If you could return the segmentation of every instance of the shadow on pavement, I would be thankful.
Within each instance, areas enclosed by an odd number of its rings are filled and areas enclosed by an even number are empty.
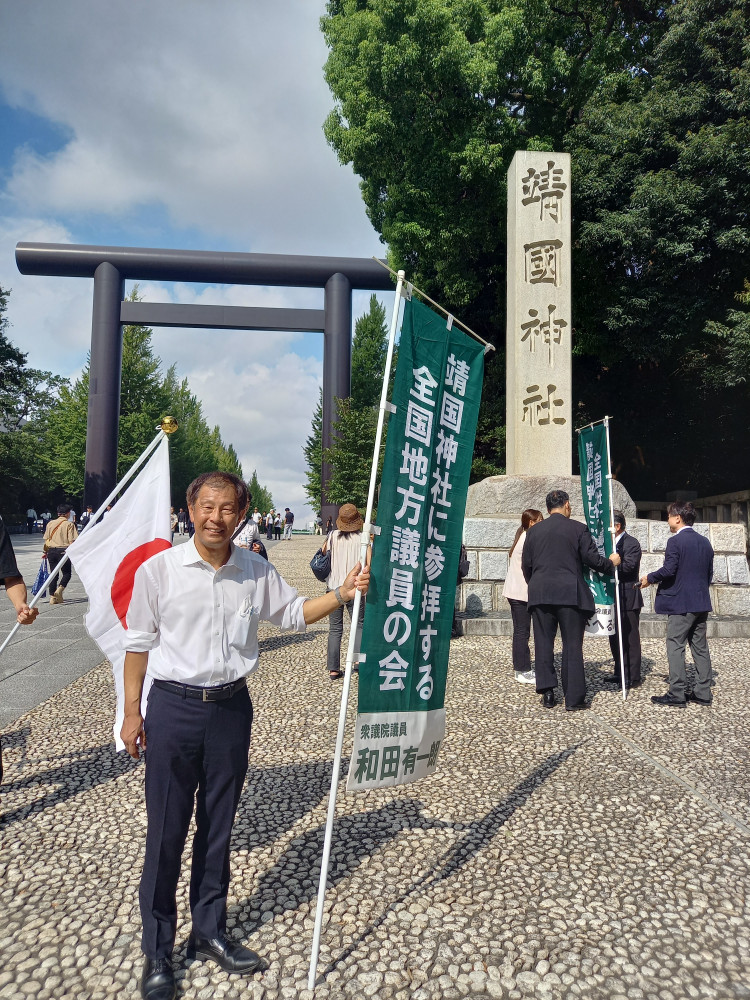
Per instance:
[[[552,755],[514,788],[504,800],[494,807],[483,817],[464,826],[462,838],[444,853],[435,863],[431,872],[414,882],[395,900],[387,908],[378,919],[364,929],[341,954],[328,965],[318,978],[318,984],[343,961],[347,959],[373,932],[382,925],[395,910],[397,905],[404,902],[416,890],[423,894],[432,886],[450,877],[463,867],[491,841],[517,809],[522,806],[531,796],[578,749],[579,743],[562,751]],[[453,824],[439,824],[446,827]]]
[[[27,802],[13,810],[0,814],[0,830],[47,808],[55,806],[133,769],[138,764],[125,753],[115,753],[113,742],[104,745],[73,753],[59,755],[60,764],[28,775],[21,778],[2,783],[2,791],[5,795],[32,786],[55,785],[54,789],[45,793],[32,802]],[[3,735],[3,747],[12,746],[11,740],[15,733]]]
[[[453,825],[432,820],[422,815],[422,803],[414,799],[398,799],[379,809],[336,818],[327,881],[329,887],[348,877],[370,856],[405,829],[429,829],[449,827]],[[261,877],[256,892],[229,910],[236,915],[243,910],[261,912],[261,908],[271,903],[275,913],[298,909],[303,901],[314,899],[317,895],[325,827],[321,826],[293,840],[276,864]],[[249,936],[262,922],[258,917],[237,920]]]

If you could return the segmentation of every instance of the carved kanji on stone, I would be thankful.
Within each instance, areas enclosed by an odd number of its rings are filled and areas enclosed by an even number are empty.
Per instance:
[[[559,202],[568,186],[563,181],[563,169],[555,166],[555,160],[548,160],[546,169],[539,170],[529,167],[527,176],[522,179],[522,204],[526,206],[533,204],[539,204],[540,220],[547,218],[559,224]]]

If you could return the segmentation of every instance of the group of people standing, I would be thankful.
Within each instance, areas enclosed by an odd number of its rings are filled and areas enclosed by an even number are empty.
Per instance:
[[[669,692],[650,698],[655,705],[684,707],[689,700],[704,705],[711,704],[711,664],[706,635],[706,621],[711,608],[709,588],[713,571],[713,550],[708,539],[694,530],[695,511],[691,502],[673,502],[668,509],[668,522],[672,536],[667,543],[663,567],[649,574],[639,577],[642,549],[636,538],[628,533],[624,514],[615,512],[615,549],[609,558],[601,554],[586,526],[572,519],[569,494],[557,489],[546,496],[547,518],[537,509],[525,509],[510,554],[508,571],[503,593],[510,605],[513,625],[512,659],[517,681],[535,686],[545,708],[554,708],[557,679],[554,663],[554,642],[559,628],[562,641],[561,678],[566,711],[588,709],[583,659],[583,642],[586,623],[595,611],[594,597],[584,577],[584,566],[611,575],[618,566],[619,618],[617,625],[622,641],[622,657],[617,633],[608,637],[616,668],[609,680],[633,689],[642,684],[639,623],[643,600],[641,589],[659,583],[653,611],[668,615],[667,650],[669,669]],[[688,685],[685,660],[686,645],[691,647],[697,679],[692,688]],[[534,628],[534,668],[529,647],[532,621]]]

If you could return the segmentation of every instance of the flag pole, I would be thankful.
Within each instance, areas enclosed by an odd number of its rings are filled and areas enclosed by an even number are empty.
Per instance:
[[[622,613],[619,586],[619,571],[617,566],[614,566],[616,620],[618,641],[620,657],[620,666],[623,700],[627,700],[624,654],[622,630]],[[607,478],[609,483],[610,530],[612,539],[613,551],[616,552],[616,536],[615,532],[612,488],[611,453],[609,427],[610,416],[605,416],[604,421],[607,446],[608,470]]]
[[[177,428],[177,424],[174,418],[167,416],[162,421],[157,434],[126,474],[106,498],[81,531],[81,535],[102,516],[107,507],[156,448],[164,437],[174,432]],[[50,586],[58,576],[70,558],[66,549],[65,554],[38,592],[29,603],[29,609],[33,608],[49,590]],[[21,625],[17,621],[13,628],[0,647],[0,656],[6,648]]]
[[[359,613],[362,597],[358,589],[355,593],[347,652],[336,743],[323,847],[308,983],[308,990],[314,990],[318,963],[327,878],[330,855],[337,792],[352,669],[357,640]],[[389,336],[370,479],[360,554],[360,562],[363,568],[367,562],[370,534],[379,532],[371,523],[374,502],[378,463],[384,423],[385,412],[390,410],[387,395],[405,272],[398,270],[396,292]],[[360,662],[364,662],[364,656],[360,655]]]

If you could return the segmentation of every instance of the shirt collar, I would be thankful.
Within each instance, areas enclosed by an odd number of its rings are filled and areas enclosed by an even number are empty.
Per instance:
[[[679,528],[677,532],[675,532],[675,535],[687,529],[688,529],[692,530],[692,526],[688,525],[684,525],[680,528]]]
[[[198,564],[207,566],[213,572],[219,572],[204,560],[198,552],[194,540],[194,536],[191,536],[181,547],[184,565],[194,565]],[[228,561],[219,569],[224,569],[229,566],[236,568],[240,568],[240,564],[237,547],[232,542],[230,545],[230,555]]]

